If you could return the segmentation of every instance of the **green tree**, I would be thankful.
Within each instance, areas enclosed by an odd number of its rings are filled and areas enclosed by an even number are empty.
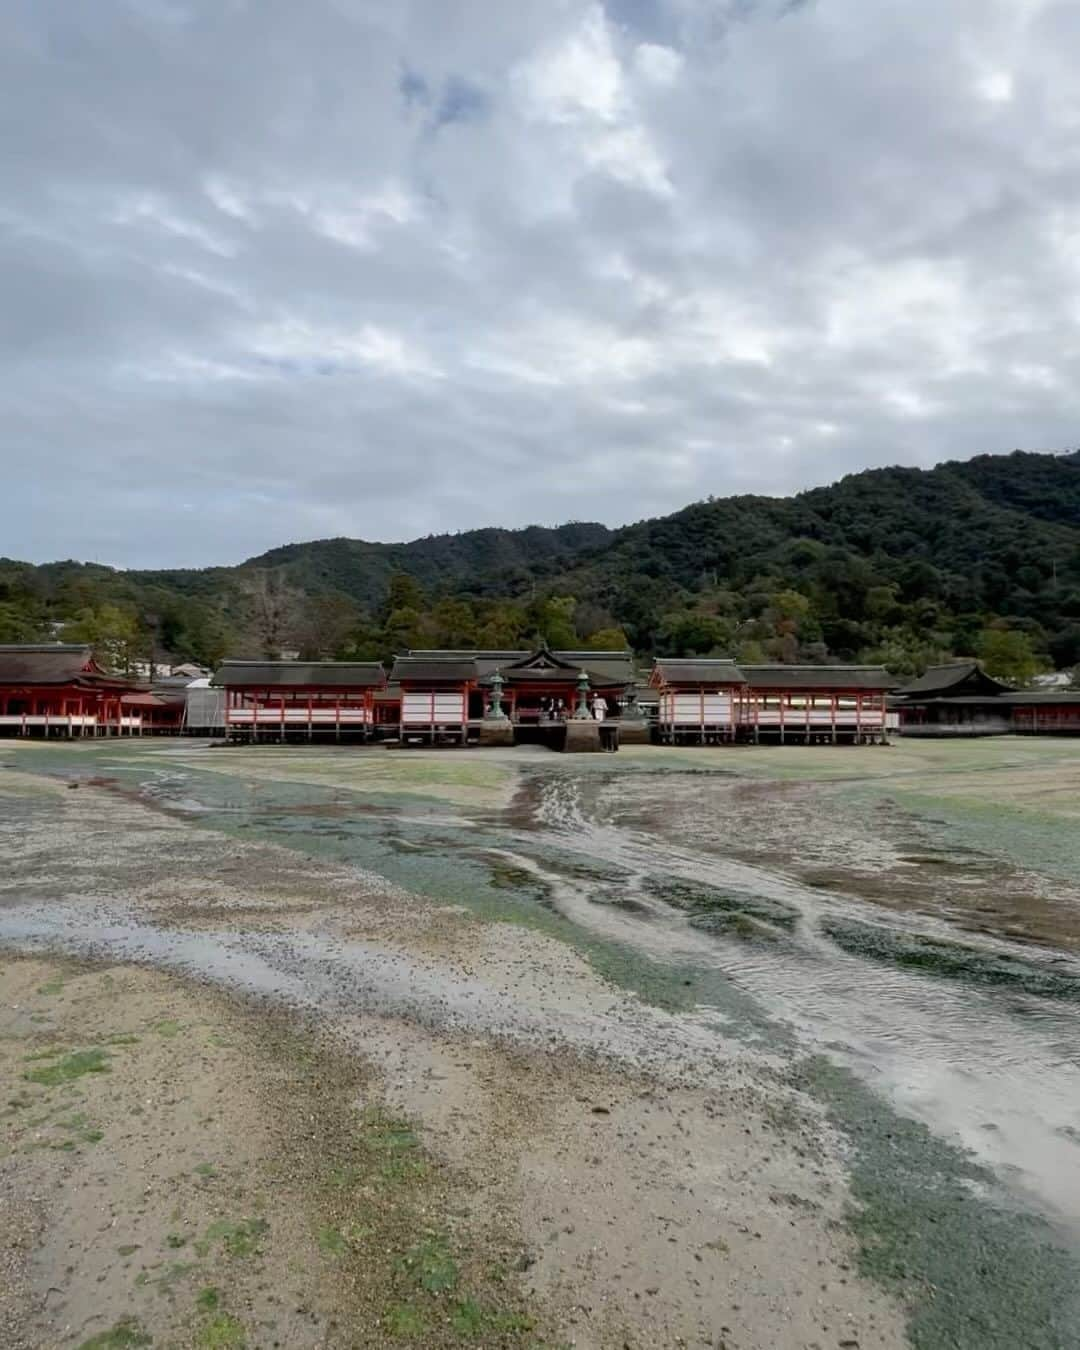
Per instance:
[[[692,611],[682,611],[665,615],[658,626],[656,638],[658,650],[672,656],[681,657],[708,654],[728,647],[732,636],[732,625],[728,620]]]
[[[131,674],[134,663],[149,656],[150,642],[148,633],[140,627],[136,612],[111,604],[104,604],[95,609],[86,609],[63,628],[64,641],[90,644],[96,659],[105,667],[126,674]]]
[[[487,650],[518,650],[527,645],[523,636],[530,625],[522,605],[503,600],[486,602],[479,607],[476,641],[478,647]]]
[[[768,609],[776,619],[799,621],[809,614],[811,606],[808,597],[796,591],[790,590],[782,590],[769,595]]]
[[[413,576],[403,571],[395,571],[390,574],[386,600],[383,612],[385,619],[396,611],[409,610],[421,612],[426,608],[425,598],[419,585]]]
[[[1026,684],[1045,664],[1036,656],[1028,636],[1022,632],[1001,628],[987,628],[982,634],[979,641],[979,655],[988,674],[1000,679],[1019,684]]]
[[[620,627],[610,627],[598,630],[585,639],[585,649],[595,651],[624,651],[628,649],[629,645],[625,632]]]
[[[384,661],[393,656],[395,652],[387,649],[383,627],[364,617],[346,638],[342,645],[339,655],[343,660],[358,661]]]
[[[898,627],[886,630],[880,642],[860,652],[860,659],[866,663],[883,665],[894,675],[913,678],[921,674],[931,665],[940,664],[948,660],[949,652],[945,646],[908,629]]]
[[[477,629],[476,615],[472,604],[464,598],[449,597],[438,602],[432,611],[431,618],[435,645],[450,648],[467,648],[475,644]]]
[[[761,643],[757,639],[750,638],[740,641],[736,649],[736,662],[744,662],[751,665],[765,663],[767,659],[766,653]]]
[[[231,629],[222,615],[218,611],[199,606],[192,613],[183,632],[183,653],[199,664],[212,669],[217,667],[233,645]]]
[[[419,610],[408,606],[389,613],[383,628],[383,648],[388,653],[401,653],[409,649],[426,646],[425,637],[424,620]]]
[[[546,598],[533,604],[530,615],[535,625],[536,634],[544,639],[551,649],[575,649],[579,641],[574,621],[577,600],[572,596]]]
[[[42,636],[42,625],[39,618],[26,606],[12,601],[0,601],[0,643],[24,643],[36,641]]]

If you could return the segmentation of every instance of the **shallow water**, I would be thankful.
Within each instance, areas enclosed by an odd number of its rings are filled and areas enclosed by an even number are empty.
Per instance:
[[[617,1053],[644,1032],[666,1038],[671,1054],[704,1054],[725,1035],[795,1064],[816,1053],[847,1069],[878,1098],[992,1169],[1017,1204],[1046,1215],[1067,1240],[1080,1244],[1080,959],[1060,947],[1011,939],[1000,921],[974,934],[960,899],[1000,885],[1016,906],[1050,906],[1067,928],[1080,900],[1067,881],[1040,868],[1039,858],[994,856],[992,839],[949,850],[962,827],[944,819],[901,817],[877,795],[791,793],[780,783],[736,784],[725,774],[539,759],[526,761],[519,792],[509,809],[467,807],[435,797],[351,791],[345,783],[282,781],[254,755],[215,772],[220,756],[142,750],[19,754],[19,767],[102,778],[157,808],[241,838],[267,839],[316,859],[364,868],[415,894],[467,906],[487,918],[525,923],[571,943],[609,977],[672,1010],[665,1022],[631,1027],[628,1040],[600,1018],[561,1014],[558,1023],[487,998],[480,986],[450,985],[413,962],[317,935],[214,934],[211,938],[135,924],[123,915],[80,916],[77,910],[31,903],[0,913],[0,935],[172,965],[311,1006],[365,1006],[543,1041],[554,1030],[567,1041]],[[743,835],[757,812],[768,823],[768,849],[739,848],[723,831],[737,815]],[[821,857],[841,857],[843,866],[805,880],[814,842]],[[867,897],[895,883],[904,903]],[[961,1233],[976,1260],[980,1234]],[[958,1152],[949,1164],[962,1180],[965,1164]],[[790,831],[797,816],[805,848]]]
[[[934,916],[895,913],[742,863],[704,855],[689,843],[621,827],[617,811],[593,815],[581,784],[560,776],[541,784],[535,807],[539,842],[549,839],[626,870],[625,895],[644,899],[644,908],[599,906],[587,888],[547,871],[553,894],[574,921],[663,959],[711,966],[761,1003],[769,1015],[792,1027],[803,1045],[841,1060],[900,1106],[949,1137],[956,1138],[1080,1234],[1080,962],[1059,953],[1033,953],[1031,949],[987,936],[976,943]],[[1012,958],[1035,977],[1048,973],[1074,981],[1076,1003],[1009,988],[945,978],[871,960],[830,940],[823,924],[856,918],[879,931],[930,936],[963,944],[971,951]],[[785,906],[798,914],[793,928],[772,939],[717,940],[689,924],[684,912],[649,896],[649,879],[658,876]],[[695,782],[696,795],[708,789]]]

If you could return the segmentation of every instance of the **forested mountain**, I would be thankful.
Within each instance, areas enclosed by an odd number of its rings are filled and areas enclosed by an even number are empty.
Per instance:
[[[519,530],[486,529],[386,545],[344,538],[286,545],[236,566],[177,571],[121,571],[68,561],[39,566],[0,560],[0,642],[56,635],[90,640],[116,665],[147,655],[214,662],[223,654],[250,655],[296,649],[307,655],[385,656],[407,645],[513,646],[542,635],[554,646],[630,644],[643,654],[734,654],[746,660],[882,660],[903,675],[951,655],[980,655],[996,673],[1022,680],[1041,667],[1080,663],[1080,455],[1017,453],[943,464],[931,470],[892,468],[863,472],[789,498],[748,496],[702,501],[668,516],[613,530],[592,522]]]

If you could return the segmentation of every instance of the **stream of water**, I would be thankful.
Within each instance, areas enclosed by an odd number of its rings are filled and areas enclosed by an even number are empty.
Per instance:
[[[891,930],[956,940],[957,934],[944,919],[888,911],[742,863],[702,853],[691,842],[642,833],[589,813],[580,782],[562,774],[544,782],[535,804],[536,833],[523,832],[506,855],[543,876],[555,901],[576,924],[665,960],[715,968],[795,1032],[803,1045],[842,1060],[904,1111],[917,1116],[943,1135],[956,1139],[1080,1234],[1080,1003],[1050,999],[1012,988],[1004,990],[881,964],[840,948],[822,929],[830,919],[856,920]],[[784,907],[798,916],[778,941],[720,940],[692,926],[684,912],[658,898],[650,881],[659,875]],[[543,864],[546,843],[615,865],[625,874],[618,887],[621,903],[604,903],[597,889]],[[977,946],[991,957],[1017,959],[1038,970],[1030,949],[984,935]],[[1080,996],[1080,964],[1062,955],[1042,956],[1046,969],[1074,980]]]

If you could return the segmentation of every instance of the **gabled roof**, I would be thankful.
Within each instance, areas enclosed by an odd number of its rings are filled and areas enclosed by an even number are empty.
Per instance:
[[[121,703],[126,707],[134,707],[150,709],[170,709],[183,708],[184,698],[168,697],[152,691],[142,690],[138,690],[121,695]]]
[[[601,679],[614,683],[633,684],[637,678],[633,656],[630,651],[592,650],[563,650],[554,651],[553,655],[570,664],[586,670],[594,682]]]
[[[374,662],[337,662],[333,661],[311,662],[289,661],[225,661],[213,676],[212,685],[239,688],[269,688],[273,687],[310,688],[380,688],[385,682],[385,672],[381,664]]]
[[[392,682],[443,682],[462,683],[477,680],[477,665],[475,661],[455,654],[444,660],[433,654],[411,655],[395,657],[390,677]]]
[[[712,686],[719,685],[742,685],[747,681],[744,673],[731,658],[658,658],[654,663],[651,682],[672,685]]]
[[[519,672],[528,670],[578,672],[581,668],[581,663],[568,660],[564,653],[556,653],[545,647],[541,647],[503,668],[504,675],[507,671]]]
[[[0,644],[0,685],[59,685],[75,683],[91,685],[103,682],[123,684],[128,682],[113,679],[94,661],[91,646],[84,644]]]
[[[508,683],[541,682],[545,679],[575,681],[580,671],[585,670],[593,686],[625,686],[633,684],[635,677],[632,655],[627,652],[573,650],[552,650],[542,647],[535,651],[446,649],[411,649],[407,655],[396,658],[390,677],[433,682],[443,680],[458,682],[470,679],[487,686],[497,669]]]
[[[898,680],[881,665],[800,665],[773,663],[755,665],[743,664],[741,668],[746,677],[747,685],[753,689],[865,689],[883,691],[895,688]]]
[[[947,695],[954,692],[958,697],[965,693],[992,695],[1009,692],[1010,687],[986,674],[977,661],[971,660],[930,666],[923,675],[898,690],[898,695],[902,697],[927,694]]]
[[[519,649],[410,649],[406,656],[411,660],[425,660],[442,663],[458,661],[472,662],[472,674],[466,678],[480,679],[493,673],[495,669],[501,669],[528,657],[530,652]]]

